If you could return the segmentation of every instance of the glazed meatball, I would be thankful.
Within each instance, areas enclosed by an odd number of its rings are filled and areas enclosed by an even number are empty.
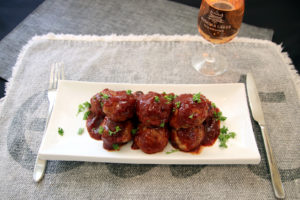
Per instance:
[[[104,112],[103,114],[101,103],[102,105],[102,99],[100,94],[99,93],[95,94],[90,100],[91,104],[91,107],[89,109],[91,112],[98,116],[104,116]]]
[[[101,134],[99,134],[99,127],[101,123],[103,120],[103,116],[101,115],[97,115],[93,113],[90,113],[87,119],[86,124],[87,129],[90,136],[92,138],[96,140],[101,140]]]
[[[106,116],[101,124],[99,128],[99,132],[102,136],[103,143],[103,147],[108,150],[118,150],[120,145],[124,144],[130,141],[132,137],[131,135],[131,131],[133,127],[132,123],[130,120],[123,122],[115,122],[110,119]]]
[[[142,124],[140,124],[138,128],[138,131],[134,139],[134,144],[144,152],[148,154],[151,154],[163,151],[166,146],[167,146],[169,137],[168,130],[167,128],[150,128]]]
[[[106,89],[101,92],[100,93],[103,103],[103,111],[106,115],[108,117],[112,120],[118,122],[122,122],[127,120],[133,117],[135,113],[136,100],[133,94],[131,94],[131,91],[115,91],[107,89]]]
[[[204,126],[199,126],[190,128],[182,129],[172,129],[171,134],[171,142],[173,146],[183,151],[189,152],[194,150],[201,145],[201,143],[204,138],[205,134],[204,130]]]
[[[169,121],[170,115],[172,108],[172,103],[174,95],[172,94],[161,94],[153,92],[149,92],[148,94],[139,96],[137,100],[137,114],[140,122],[148,126],[162,127]]]
[[[144,93],[141,91],[137,91],[133,93],[134,97],[137,99],[143,95]]]
[[[183,94],[179,96],[174,100],[173,105],[174,110],[173,110],[170,122],[170,126],[176,129],[183,128],[187,128],[195,126],[200,126],[207,117],[208,117],[209,113],[209,107],[210,109],[209,103],[205,97],[199,93],[197,94]]]

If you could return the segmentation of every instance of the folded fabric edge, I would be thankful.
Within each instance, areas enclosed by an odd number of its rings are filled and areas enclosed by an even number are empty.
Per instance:
[[[114,42],[123,41],[177,41],[190,42],[197,41],[205,43],[210,43],[198,35],[163,35],[159,34],[149,35],[136,35],[132,34],[128,35],[115,35],[117,34],[99,36],[97,35],[83,35],[63,34],[59,34],[50,33],[43,35],[37,35],[30,39],[27,44],[23,46],[17,58],[16,64],[14,66],[12,72],[12,76],[7,82],[5,86],[5,96],[8,94],[12,83],[11,83],[18,70],[19,65],[20,65],[27,51],[36,41],[45,40],[69,40],[93,42],[94,41]],[[291,74],[298,96],[299,101],[300,99],[300,77],[291,60],[287,52],[282,52],[282,45],[278,45],[268,40],[257,39],[251,38],[241,37],[237,37],[230,43],[238,43],[242,42],[249,43],[253,43],[268,44],[274,46],[286,64],[286,66]],[[4,99],[1,104],[4,104],[5,98]]]
[[[61,40],[66,40],[89,41],[103,41],[107,42],[128,41],[184,41],[186,42],[191,41],[191,42],[195,41],[199,41],[205,43],[210,43],[204,39],[199,35],[191,35],[187,34],[183,35],[164,35],[160,34],[146,35],[136,35],[132,34],[128,35],[117,35],[115,34],[99,36],[101,35],[81,35],[65,34],[61,34],[49,33],[44,35],[35,36],[31,39],[38,39]],[[250,38],[242,37],[236,37],[231,43],[241,42],[262,43],[269,43],[275,45],[277,45],[276,44],[268,40]]]

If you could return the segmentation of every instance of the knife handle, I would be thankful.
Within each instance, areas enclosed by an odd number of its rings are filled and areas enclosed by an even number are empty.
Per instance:
[[[274,158],[269,139],[267,132],[264,126],[260,125],[262,133],[264,143],[266,151],[269,168],[270,172],[271,178],[272,183],[276,198],[281,198],[281,199],[285,198],[285,193],[281,179],[280,175],[275,158]]]

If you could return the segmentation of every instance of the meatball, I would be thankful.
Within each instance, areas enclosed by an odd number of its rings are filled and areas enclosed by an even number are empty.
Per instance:
[[[190,128],[182,129],[172,129],[171,134],[171,143],[177,148],[183,151],[189,152],[194,150],[200,146],[202,141],[203,141],[205,134],[204,126],[199,126]]]
[[[103,143],[103,147],[108,150],[118,150],[120,145],[124,144],[130,141],[132,137],[131,135],[131,131],[133,127],[132,123],[130,120],[123,122],[115,122],[110,119],[106,116],[101,124],[99,128],[99,132],[102,136]]]
[[[97,115],[93,113],[90,113],[87,119],[86,124],[87,129],[90,136],[92,138],[96,140],[101,140],[101,134],[99,134],[99,127],[101,123],[103,120],[103,116],[101,115]]]
[[[144,95],[140,95],[137,100],[137,114],[140,122],[146,125],[147,126],[151,126],[162,127],[168,122],[169,122],[170,115],[172,108],[172,103],[174,96],[173,94],[161,94],[153,92],[149,92],[148,94]]]
[[[134,97],[137,99],[143,95],[145,94],[141,91],[137,91],[133,93]]]
[[[102,99],[100,94],[98,93],[96,94],[90,99],[91,105],[89,109],[90,111],[91,112],[98,116],[104,116],[104,112],[103,114],[101,103],[102,105]]]
[[[142,124],[140,124],[138,130],[138,131],[134,139],[134,144],[144,152],[148,154],[151,154],[163,151],[166,146],[167,146],[168,142],[169,135],[168,130],[167,128],[150,128]]]
[[[179,96],[174,100],[173,105],[174,111],[173,109],[172,115],[170,121],[170,126],[176,129],[181,128],[187,128],[195,126],[200,126],[203,122],[209,115],[209,111],[210,105],[206,98],[202,95],[199,93],[197,94],[183,94]]]
[[[105,89],[100,93],[103,103],[103,112],[112,120],[118,122],[122,122],[127,120],[133,117],[135,113],[136,100],[135,96],[130,92],[132,91],[115,91],[107,89]]]

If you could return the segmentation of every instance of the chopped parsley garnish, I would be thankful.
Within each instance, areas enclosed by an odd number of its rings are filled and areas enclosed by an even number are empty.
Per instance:
[[[179,101],[175,103],[177,109],[178,108],[179,108],[181,104],[181,102]]]
[[[225,134],[227,134],[228,130],[228,128],[224,126],[220,129],[220,133]]]
[[[168,102],[169,104],[172,100],[173,102],[174,96],[172,94],[168,94],[170,95],[165,95],[164,97]]]
[[[102,108],[104,104],[104,103],[101,101],[100,104]]]
[[[114,150],[119,150],[119,148],[120,148],[118,144],[113,144],[112,146]]]
[[[61,136],[65,135],[64,134],[64,130],[63,129],[59,127],[58,130],[58,134]]]
[[[90,113],[90,111],[86,111],[84,115],[83,120],[87,120],[88,117]]]
[[[100,135],[103,133],[104,129],[104,127],[100,126],[98,132]]]
[[[85,102],[83,103],[78,106],[78,110],[77,115],[82,112],[91,107],[91,104],[89,102]]]
[[[198,93],[193,95],[193,101],[199,103],[201,102],[201,98],[199,97],[201,97],[201,93],[200,92]]]
[[[110,97],[106,94],[102,94],[102,95],[104,99],[108,99]]]
[[[177,149],[172,149],[171,151],[167,152],[165,153],[167,154],[169,154],[180,151]]]
[[[160,125],[161,129],[162,128],[166,125],[165,124],[163,121]]]
[[[117,133],[117,132],[121,131],[120,127],[118,126],[116,126],[115,129],[115,131],[110,131],[109,129],[109,134],[110,136]]]
[[[86,108],[90,108],[91,106],[92,105],[88,102],[84,102],[83,104]]]
[[[224,121],[228,118],[224,116],[223,117],[222,112],[218,112],[214,111],[213,113],[215,118],[217,118],[217,122],[218,120],[220,121]]]
[[[127,90],[126,92],[129,96],[130,94],[131,96],[132,92],[131,90]]]
[[[159,102],[160,100],[158,96],[155,96],[154,98],[155,102]]]
[[[166,95],[166,92],[161,93],[164,95]]]
[[[228,133],[228,128],[224,126],[220,129],[220,134],[218,138],[220,142],[220,143],[219,147],[226,148],[228,147],[226,143],[227,143],[227,141],[231,138],[235,138],[236,134],[237,133],[231,132]]]
[[[174,113],[176,110],[176,108],[174,106],[172,110]]]
[[[188,117],[191,119],[193,118],[194,114],[192,114]]]
[[[85,109],[85,108],[81,103],[78,107],[78,109],[77,116],[81,111],[82,113]]]
[[[215,102],[214,104],[212,101],[211,106],[214,108],[216,108]]]
[[[84,131],[84,128],[79,128],[77,133],[79,134],[77,135],[82,135]]]
[[[136,134],[138,129],[132,129],[131,131],[132,135],[135,135]]]
[[[174,99],[178,97],[178,95],[174,95]]]

